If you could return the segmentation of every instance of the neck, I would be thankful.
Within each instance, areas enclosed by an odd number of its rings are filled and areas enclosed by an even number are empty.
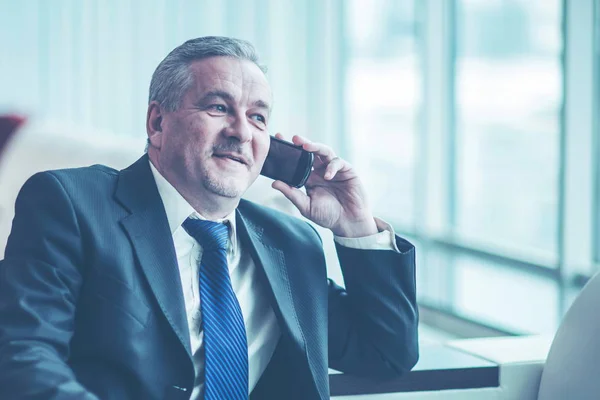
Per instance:
[[[162,177],[174,187],[177,191],[192,207],[197,212],[205,218],[211,220],[223,219],[234,211],[239,204],[240,198],[232,198],[221,196],[206,189],[203,185],[185,181],[180,178],[178,174],[174,173],[169,169],[163,168],[155,154],[153,155],[150,148],[148,154],[150,160]]]
[[[229,198],[217,195],[206,190],[186,191],[184,187],[179,187],[175,185],[167,179],[190,205],[194,208],[194,210],[207,219],[212,220],[223,219],[235,210],[239,203],[240,198]]]

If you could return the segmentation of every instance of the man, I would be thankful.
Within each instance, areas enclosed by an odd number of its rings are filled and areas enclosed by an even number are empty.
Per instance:
[[[229,38],[207,37],[188,41],[171,52],[156,69],[151,82],[147,117],[148,153],[122,172],[102,166],[46,172],[33,176],[23,187],[16,202],[16,214],[0,272],[0,398],[55,399],[245,399],[328,399],[328,366],[353,374],[392,378],[410,369],[417,361],[417,310],[415,302],[414,248],[370,213],[361,183],[351,166],[326,146],[295,136],[293,142],[314,153],[317,160],[304,192],[280,182],[273,183],[308,219],[333,231],[347,291],[327,280],[321,239],[309,224],[240,198],[257,177],[269,149],[268,123],[272,104],[271,90],[250,44]]]

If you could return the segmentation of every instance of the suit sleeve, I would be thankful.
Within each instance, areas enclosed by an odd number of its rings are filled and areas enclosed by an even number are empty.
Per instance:
[[[78,223],[72,204],[62,185],[51,172],[36,174],[25,183],[16,201],[15,217],[5,253],[5,259],[0,262],[0,398],[21,399],[79,399],[92,400],[98,399],[77,382],[74,372],[68,367],[69,344],[73,334],[76,305],[81,284],[82,246]]]
[[[383,378],[389,378],[401,375],[411,369],[418,361],[418,311],[416,301],[415,266],[415,249],[410,243],[396,236],[396,242],[399,252],[391,250],[364,250],[345,247],[336,242],[336,247],[346,285],[346,290],[329,281],[329,361],[330,367],[350,374]]]

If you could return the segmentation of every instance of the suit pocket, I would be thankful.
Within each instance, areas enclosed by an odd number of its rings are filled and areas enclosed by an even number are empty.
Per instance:
[[[146,326],[150,313],[150,308],[132,288],[114,277],[98,274],[94,274],[94,280],[90,288],[89,299],[92,304],[88,303],[92,310],[96,310],[102,315],[125,316],[133,320],[143,328]]]
[[[91,362],[97,362],[112,369],[126,380],[130,372],[143,369],[148,362],[155,334],[150,313],[150,309],[141,295],[119,280],[97,274],[90,274],[86,279],[86,285],[81,289],[77,311],[75,332],[72,342],[73,353],[77,358]]]

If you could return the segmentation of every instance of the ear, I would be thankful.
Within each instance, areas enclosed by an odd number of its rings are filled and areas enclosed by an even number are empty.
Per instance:
[[[153,100],[148,106],[147,115],[146,127],[149,140],[149,146],[154,147],[160,149],[161,147],[163,135],[162,128],[163,118],[162,109],[159,103]]]

